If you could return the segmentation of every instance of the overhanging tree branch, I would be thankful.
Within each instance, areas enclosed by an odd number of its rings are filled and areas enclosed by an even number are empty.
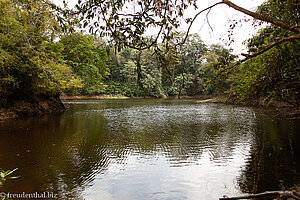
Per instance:
[[[233,64],[232,65],[225,68],[219,71],[214,77],[214,78],[207,83],[208,85],[212,83],[214,81],[221,75],[224,73],[229,71],[237,67],[241,64],[245,62],[250,59],[262,54],[267,51],[276,46],[282,43],[290,41],[294,41],[296,39],[300,39],[300,34],[299,34],[283,38],[268,45],[262,48],[258,51],[251,54],[241,54],[246,57],[245,58],[237,61]]]
[[[266,46],[262,48],[258,51],[251,54],[241,54],[247,58],[242,59],[237,63],[240,64],[250,59],[251,58],[255,57],[263,53],[276,46],[280,44],[288,41],[292,41],[296,39],[300,39],[300,34],[296,34],[298,35],[289,36],[291,37],[286,37],[274,42],[269,45]]]
[[[206,11],[209,11],[214,7],[221,4],[225,4],[230,7],[236,10],[254,18],[260,20],[264,21],[283,28],[297,33],[298,36],[300,33],[300,27],[298,26],[291,25],[279,20],[274,19],[266,15],[259,14],[248,10],[241,7],[235,4],[228,0],[223,0],[220,2],[218,2],[198,12],[194,17],[190,23],[190,24],[186,33],[186,35],[184,39],[180,44],[181,44],[185,43],[191,28],[194,22],[198,16],[202,13]],[[288,40],[284,40],[274,45],[274,46],[281,43],[289,40],[288,38],[284,38]],[[258,56],[254,53],[252,57]],[[295,39],[299,39],[299,37],[297,38],[293,38]],[[269,48],[269,49],[273,47],[273,46]]]
[[[222,3],[225,4],[230,7],[234,9],[252,17],[256,19],[258,19],[276,25],[285,29],[293,31],[297,33],[300,33],[300,27],[288,24],[282,21],[278,20],[277,20],[266,15],[263,15],[250,11],[239,6],[238,6],[230,1],[226,0],[223,0]]]
[[[122,10],[123,6],[122,4],[115,4],[107,0],[100,1],[103,3],[98,3],[98,1],[88,0],[94,3],[90,4],[101,9],[102,18],[106,24],[107,29],[110,31],[115,40],[124,45],[134,49],[141,50],[149,49],[149,48],[157,46],[158,41],[164,31],[168,33],[163,35],[162,41],[169,41],[172,36],[171,32],[175,30],[174,27],[177,28],[179,21],[177,18],[171,19],[168,14],[172,15],[177,10],[179,17],[183,16],[182,13],[192,1],[186,4],[185,5],[186,0],[181,0],[182,4],[180,5],[172,0],[159,1],[160,4],[144,1],[141,3],[142,10],[136,13],[131,14],[125,13],[118,13],[117,10]],[[198,16],[203,13],[209,11],[213,8],[218,5],[224,4],[255,19],[270,23],[275,26],[285,29],[289,32],[294,32],[295,36],[286,37],[269,45],[250,55],[246,55],[246,58],[237,63],[241,63],[260,54],[281,43],[284,42],[295,39],[299,39],[300,27],[278,20],[267,15],[254,12],[241,7],[233,3],[229,0],[220,0],[220,1],[199,11],[193,18],[187,21],[189,25],[185,36],[181,42],[177,43],[178,46],[183,45],[186,41],[192,26]],[[151,25],[159,26],[159,30],[155,37],[147,40],[142,34],[135,30],[127,27],[138,20],[135,18],[139,18],[139,26],[142,26],[144,21]],[[91,15],[93,8],[88,5],[83,5],[82,12],[88,16]],[[134,19],[127,18],[119,24],[113,23],[118,21],[119,16],[127,17],[131,17]],[[109,14],[105,6],[113,6],[116,11]],[[151,13],[159,18],[157,20],[149,16]],[[133,26],[138,30],[138,26]],[[127,19],[130,22],[125,23]]]

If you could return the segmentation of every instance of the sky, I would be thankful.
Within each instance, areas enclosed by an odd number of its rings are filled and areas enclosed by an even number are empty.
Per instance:
[[[205,12],[198,16],[191,29],[190,33],[198,33],[201,37],[205,44],[209,45],[214,44],[221,44],[228,48],[232,48],[234,54],[246,53],[247,51],[246,47],[242,44],[245,40],[249,38],[259,30],[252,27],[252,20],[246,23],[244,22],[240,24],[241,26],[234,29],[233,34],[235,41],[229,45],[227,37],[230,23],[230,21],[242,19],[251,19],[250,17],[229,7],[226,5],[218,5],[212,9],[207,18]],[[232,0],[232,2],[246,9],[253,11],[260,5],[265,1],[263,0]],[[198,12],[203,9],[221,0],[198,0]],[[193,17],[197,12],[193,8],[189,8],[184,16],[185,17]],[[72,8],[77,2],[77,0],[67,0],[69,7]],[[183,24],[179,30],[182,31],[187,31],[188,26]],[[53,0],[54,3],[62,5],[62,0]],[[150,30],[150,35],[154,34],[158,31]],[[209,24],[207,21],[208,18]]]
[[[225,5],[219,5],[212,9],[208,16],[209,24],[211,25],[211,29],[207,22],[206,14],[204,13],[195,21],[193,26],[191,32],[195,33],[199,33],[203,41],[207,44],[212,44],[219,43],[224,45],[228,48],[233,48],[236,54],[243,52],[247,52],[246,46],[242,45],[242,42],[249,38],[259,30],[254,28],[252,25],[252,20],[246,23],[245,22],[241,24],[243,26],[235,28],[233,35],[236,41],[228,46],[227,32],[229,29],[230,21],[242,19],[252,19],[252,18]],[[265,0],[232,0],[232,2],[248,10],[255,11],[257,7],[262,4]],[[199,0],[200,4],[199,5],[199,10],[203,9],[220,1],[216,0]],[[191,15],[194,14],[190,11]]]

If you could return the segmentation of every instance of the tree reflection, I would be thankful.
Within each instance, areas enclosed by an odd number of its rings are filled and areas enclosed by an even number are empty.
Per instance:
[[[208,155],[210,162],[225,164],[231,161],[234,155],[243,157],[248,154],[246,146],[252,143],[251,152],[251,157],[238,181],[243,192],[254,192],[264,190],[268,184],[272,186],[278,186],[281,181],[295,183],[292,179],[294,172],[289,171],[295,165],[291,160],[291,154],[287,137],[282,133],[285,128],[294,126],[278,124],[278,128],[272,121],[261,119],[255,120],[253,109],[244,107],[211,105],[207,106],[194,104],[182,105],[176,105],[164,103],[130,105],[130,101],[128,105],[112,104],[87,104],[77,105],[62,115],[50,115],[17,121],[0,128],[1,132],[0,159],[1,166],[5,169],[10,169],[18,167],[21,178],[7,184],[4,189],[10,192],[42,192],[47,191],[59,194],[60,198],[80,199],[84,190],[94,184],[97,175],[108,173],[109,169],[116,164],[125,165],[132,155],[142,158],[147,157],[153,158],[157,155],[165,157],[170,167],[176,166],[196,165],[203,158],[203,154]],[[299,156],[299,148],[295,145],[299,138],[292,138],[295,156]],[[291,130],[292,137],[300,137],[295,134],[298,130]],[[15,157],[18,152],[21,157]],[[29,154],[25,150],[30,150]]]
[[[275,118],[269,118],[265,116],[261,116],[257,121],[258,121],[257,129],[259,130],[255,135],[255,142],[251,149],[251,156],[238,181],[241,189],[245,193],[257,193],[269,190],[285,190],[290,188],[299,182],[299,157],[300,149],[299,147],[300,137],[298,133],[300,133],[299,120],[287,120]]]

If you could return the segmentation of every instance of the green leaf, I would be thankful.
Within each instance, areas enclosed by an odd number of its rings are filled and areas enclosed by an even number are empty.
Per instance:
[[[5,172],[5,176],[9,176],[10,175],[19,169],[17,168],[16,168],[12,170],[8,170]]]

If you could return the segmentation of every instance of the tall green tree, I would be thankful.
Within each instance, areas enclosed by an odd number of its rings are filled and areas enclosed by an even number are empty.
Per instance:
[[[186,95],[194,95],[198,93],[200,85],[199,78],[198,70],[202,64],[202,62],[200,58],[205,55],[208,50],[207,47],[202,40],[199,34],[195,33],[196,34],[189,34],[186,39],[185,43],[179,46],[180,60],[180,64],[176,67],[179,74],[177,75],[176,80],[181,80],[181,84],[179,90],[178,95],[179,97],[182,92]],[[180,37],[182,41],[184,36],[185,38],[185,33],[180,33]]]
[[[237,56],[232,53],[232,49],[228,49],[218,44],[216,45],[211,45],[208,52],[203,56],[200,59],[203,64],[198,70],[199,75],[200,74],[202,84],[206,90],[210,94],[214,94],[223,95],[227,93],[230,89],[231,85],[231,81],[230,77],[232,72],[228,69],[235,60]]]
[[[42,95],[58,95],[60,91],[70,87],[80,87],[80,79],[73,75],[71,70],[64,62],[61,55],[61,46],[53,41],[57,32],[53,27],[57,24],[48,3],[43,1],[22,1],[4,0],[0,2],[0,92],[1,99],[14,98],[27,98],[31,99],[35,96]]]
[[[62,54],[64,59],[71,67],[74,73],[78,76],[83,80],[83,87],[78,91],[82,94],[96,94],[103,93],[105,88],[104,89],[103,79],[109,75],[109,70],[107,65],[108,57],[105,48],[101,44],[101,40],[90,35],[85,35],[81,33],[77,32],[77,33],[66,34],[61,38],[60,42],[63,46]]]
[[[144,95],[157,96],[163,93],[162,88],[162,83],[161,79],[162,75],[159,62],[155,56],[152,49],[149,50],[139,51],[128,48],[124,48],[119,52],[112,52],[111,59],[109,66],[111,74],[107,79],[107,92],[111,94],[120,94],[129,96],[138,95],[136,96]]]

